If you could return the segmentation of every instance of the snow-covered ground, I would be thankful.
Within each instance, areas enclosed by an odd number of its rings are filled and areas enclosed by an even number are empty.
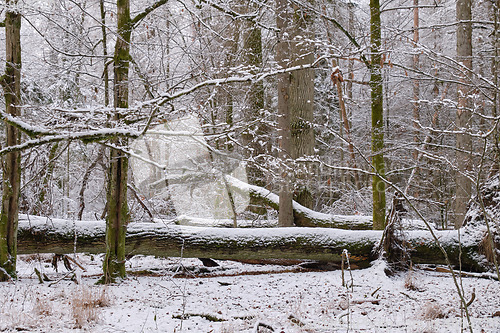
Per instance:
[[[301,271],[297,266],[251,265],[228,261],[219,261],[220,267],[205,268],[198,259],[133,257],[127,263],[129,278],[120,284],[105,286],[94,285],[100,274],[102,257],[79,254],[75,258],[82,268],[69,261],[75,271],[60,281],[69,272],[59,261],[59,272],[54,272],[49,255],[21,256],[18,263],[19,281],[0,284],[0,331],[5,332],[212,332],[272,332],[314,332],[459,332],[467,327],[467,321],[461,314],[458,296],[450,274],[427,271],[419,268],[389,278],[384,273],[381,261],[370,268],[345,273],[345,280],[352,288],[342,287],[342,271],[312,272]],[[476,293],[469,309],[474,332],[500,332],[500,283],[494,280],[465,277],[461,281],[468,301]],[[52,280],[40,284],[34,268]]]

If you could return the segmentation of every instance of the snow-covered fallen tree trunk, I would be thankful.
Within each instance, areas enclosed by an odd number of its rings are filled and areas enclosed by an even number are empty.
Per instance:
[[[333,228],[355,230],[371,230],[373,225],[372,217],[362,216],[333,215],[317,212],[305,207],[294,201],[293,202],[293,212],[295,225],[299,227],[316,227]],[[226,179],[232,191],[243,193],[248,193],[251,197],[276,210],[279,210],[279,196],[262,187],[248,184],[233,177],[226,175]]]
[[[249,228],[245,229],[235,228],[210,228],[169,225],[158,223],[133,223],[128,226],[126,242],[127,254],[132,255],[151,255],[163,257],[176,256],[242,260],[255,259],[307,259],[340,263],[342,251],[346,248],[350,254],[349,259],[352,265],[363,267],[376,258],[372,250],[378,245],[382,235],[381,231],[360,231],[325,228]],[[19,220],[18,247],[19,254],[38,253],[56,253],[60,254],[77,252],[102,253],[105,249],[105,225],[103,221],[86,222],[82,221],[48,220],[32,217],[30,221]],[[423,263],[444,264],[444,258],[427,231],[412,231],[407,233],[409,243],[413,249],[411,255],[414,263]],[[469,270],[483,270],[478,258],[478,247],[482,234],[478,233],[462,234],[462,268]],[[457,231],[436,231],[454,266],[458,265],[459,247]]]

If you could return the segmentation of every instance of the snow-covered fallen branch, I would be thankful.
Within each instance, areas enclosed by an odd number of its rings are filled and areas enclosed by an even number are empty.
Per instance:
[[[367,216],[355,216],[333,215],[317,212],[305,207],[294,201],[293,203],[294,219],[295,225],[302,227],[321,227],[345,229],[358,230],[368,230],[372,229],[372,218]],[[247,193],[252,197],[261,201],[265,204],[274,209],[279,210],[279,196],[262,187],[248,184],[234,177],[227,175],[226,178],[230,186],[232,191]]]

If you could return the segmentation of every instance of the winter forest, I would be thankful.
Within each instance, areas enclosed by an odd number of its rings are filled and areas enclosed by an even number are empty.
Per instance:
[[[0,216],[0,331],[59,332],[80,331],[109,332],[499,332],[500,322],[500,125],[500,0],[134,0],[0,0],[0,88],[1,211]]]

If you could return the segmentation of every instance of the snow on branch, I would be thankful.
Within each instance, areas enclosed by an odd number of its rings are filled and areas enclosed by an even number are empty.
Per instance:
[[[117,109],[104,107],[98,108],[93,108],[82,108],[71,110],[56,108],[48,109],[52,113],[63,114],[63,118],[72,118],[65,123],[66,129],[60,131],[48,129],[38,125],[31,125],[20,117],[14,117],[0,110],[0,117],[26,134],[32,139],[18,145],[10,146],[0,149],[0,156],[15,151],[19,151],[54,142],[80,140],[86,142],[100,142],[115,137],[137,138],[148,130],[152,120],[148,118],[141,131],[136,130],[138,124],[133,128],[124,126],[119,128],[108,128],[94,129],[104,125],[103,121],[91,121],[96,113],[105,114]],[[133,114],[150,107],[156,108],[181,97],[188,95],[204,87],[234,83],[253,82],[258,82],[275,75],[314,67],[323,60],[332,57],[326,55],[316,59],[313,63],[286,68],[282,68],[254,75],[233,76],[226,78],[207,80],[173,93],[164,93],[159,97],[139,103],[128,109],[118,110],[123,113]],[[150,133],[166,136],[189,136],[193,137],[193,133],[178,131],[163,131]],[[95,122],[94,126],[89,126],[89,122]],[[94,127],[86,131],[80,129]],[[51,114],[51,119],[55,116]]]

